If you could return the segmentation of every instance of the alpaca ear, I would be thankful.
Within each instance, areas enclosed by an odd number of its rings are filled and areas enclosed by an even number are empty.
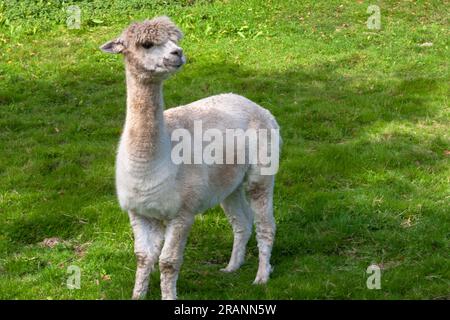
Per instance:
[[[125,47],[120,39],[114,39],[116,40],[112,40],[102,45],[100,48],[103,52],[116,54],[121,53],[122,53],[125,48]]]
[[[169,38],[173,41],[177,43],[181,42],[180,41],[183,37],[183,33],[176,27],[174,27],[169,33]]]

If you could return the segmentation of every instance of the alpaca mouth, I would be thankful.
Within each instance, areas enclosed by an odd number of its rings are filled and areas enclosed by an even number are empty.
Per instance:
[[[180,68],[183,64],[183,62],[179,61],[181,62],[174,62],[164,61],[164,66],[174,68]]]
[[[177,69],[181,67],[181,66],[185,64],[185,57],[183,56],[177,61],[169,61],[165,59],[163,62],[164,64],[164,66]]]

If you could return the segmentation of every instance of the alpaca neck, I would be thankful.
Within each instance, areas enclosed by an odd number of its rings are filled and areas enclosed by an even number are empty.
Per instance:
[[[127,70],[126,74],[127,88],[127,111],[124,131],[124,135],[126,143],[126,150],[130,159],[134,160],[138,162],[163,161],[169,153],[169,137],[165,127],[163,111],[162,81],[156,82],[144,81],[140,79]]]

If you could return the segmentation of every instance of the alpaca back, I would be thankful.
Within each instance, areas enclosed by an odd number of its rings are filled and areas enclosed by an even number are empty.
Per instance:
[[[170,136],[177,129],[187,130],[194,137],[195,123],[201,122],[202,132],[212,129],[221,131],[225,136],[226,129],[241,129],[245,131],[249,129],[257,130],[262,129],[278,129],[278,124],[270,112],[244,97],[232,93],[213,96],[182,106],[166,110],[164,114],[167,130]],[[183,163],[178,165],[177,172],[177,180],[178,192],[183,200],[183,205],[192,212],[201,212],[220,203],[241,185],[246,178],[246,174],[252,165],[247,159],[250,151],[246,145],[246,159],[244,163],[227,163],[224,150],[223,164],[195,164],[192,158],[189,164]],[[202,146],[204,150],[209,143],[204,141]],[[173,148],[178,142],[172,141]]]

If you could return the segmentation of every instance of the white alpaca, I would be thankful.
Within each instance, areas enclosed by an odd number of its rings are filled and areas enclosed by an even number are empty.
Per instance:
[[[246,98],[233,94],[217,95],[183,106],[163,111],[162,82],[181,67],[186,62],[182,50],[177,44],[182,35],[178,28],[165,16],[130,25],[120,37],[105,44],[100,48],[107,53],[123,53],[125,59],[127,92],[127,110],[125,124],[118,151],[116,166],[116,183],[118,198],[122,209],[128,212],[135,239],[135,253],[137,257],[137,268],[133,299],[143,298],[147,292],[149,275],[158,259],[161,276],[161,291],[163,299],[176,299],[176,283],[183,257],[183,252],[195,215],[220,203],[231,222],[234,234],[234,243],[229,265],[222,271],[231,272],[239,268],[244,261],[246,245],[251,234],[254,216],[259,252],[259,266],[254,284],[267,283],[271,271],[270,258],[275,232],[272,201],[273,197],[274,175],[261,175],[262,164],[174,164],[171,158],[172,141],[171,134],[175,129],[183,128],[192,133],[194,120],[202,120],[204,129],[214,128],[224,132],[228,128],[279,129],[275,119],[269,112]]]

